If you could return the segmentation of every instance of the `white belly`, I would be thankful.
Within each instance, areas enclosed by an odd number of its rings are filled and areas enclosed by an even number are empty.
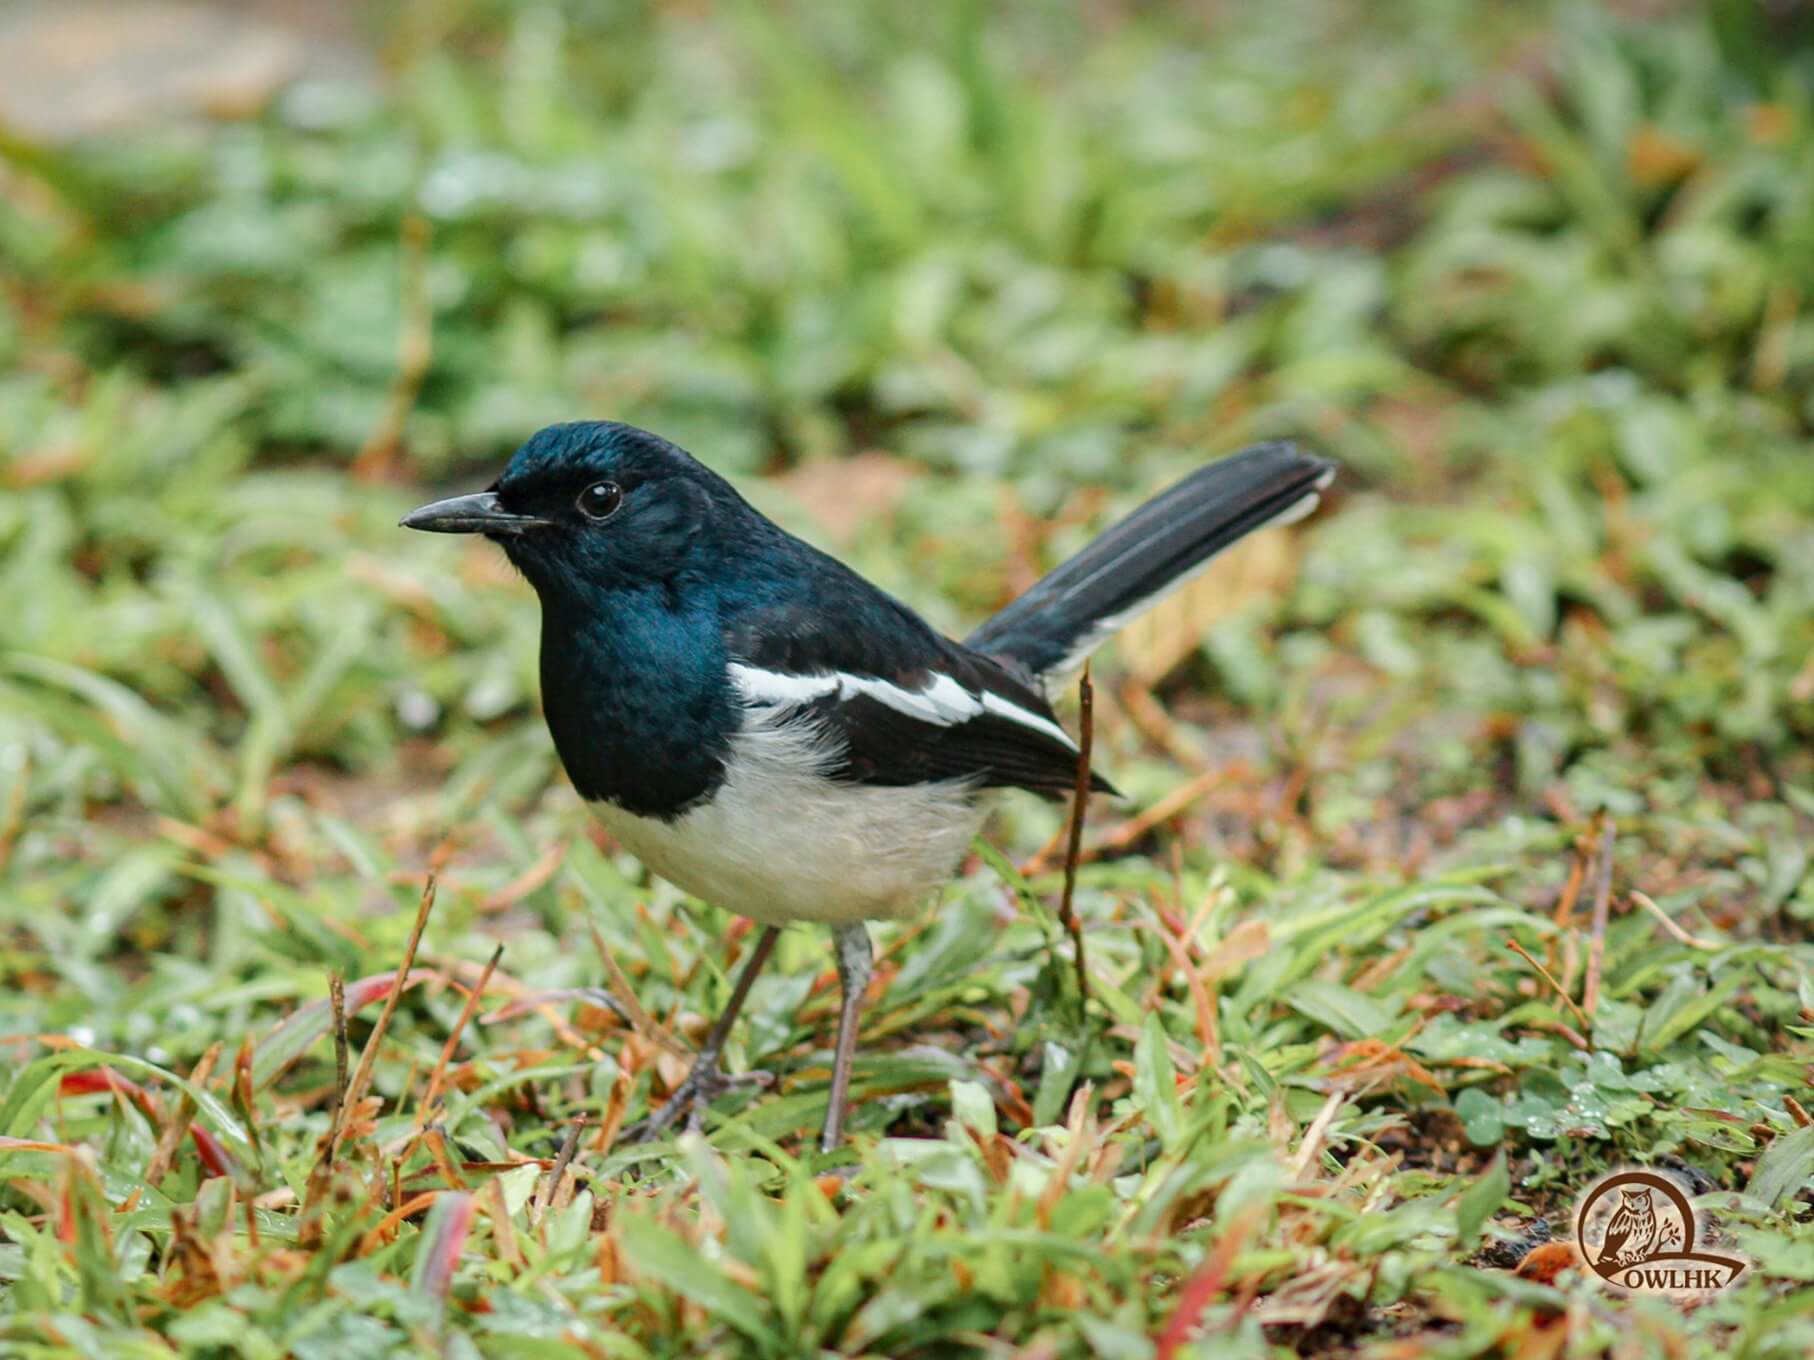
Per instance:
[[[616,839],[657,874],[715,906],[775,926],[806,920],[836,925],[909,915],[947,882],[960,863],[983,818],[975,793],[963,780],[898,788],[834,782],[821,775],[827,757],[822,737],[800,723],[775,728],[759,722],[733,738],[727,778],[711,799],[669,822],[639,816],[603,802],[591,806]]]

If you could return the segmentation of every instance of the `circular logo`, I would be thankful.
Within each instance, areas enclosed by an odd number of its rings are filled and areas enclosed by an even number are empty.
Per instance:
[[[1671,1179],[1654,1171],[1628,1170],[1602,1178],[1584,1196],[1577,1212],[1576,1237],[1583,1261],[1602,1279],[1622,1289],[1677,1294],[1704,1293],[1730,1286],[1745,1266],[1743,1259],[1700,1251],[1695,1216],[1686,1192]]]

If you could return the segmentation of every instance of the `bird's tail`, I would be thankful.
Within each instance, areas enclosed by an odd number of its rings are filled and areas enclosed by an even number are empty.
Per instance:
[[[1155,496],[978,628],[965,640],[968,647],[1017,662],[1040,678],[1056,677],[1076,667],[1103,641],[1201,570],[1216,554],[1257,529],[1294,520],[1309,513],[1336,472],[1335,464],[1306,454],[1284,441],[1255,446],[1202,468]]]

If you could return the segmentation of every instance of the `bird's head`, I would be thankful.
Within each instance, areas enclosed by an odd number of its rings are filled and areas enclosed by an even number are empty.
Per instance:
[[[499,544],[543,597],[672,581],[684,571],[706,569],[698,550],[713,539],[699,531],[736,496],[723,481],[678,447],[648,432],[615,422],[577,422],[552,426],[535,434],[515,452],[503,474],[488,490],[426,504],[402,518],[401,526],[432,532],[482,534]]]

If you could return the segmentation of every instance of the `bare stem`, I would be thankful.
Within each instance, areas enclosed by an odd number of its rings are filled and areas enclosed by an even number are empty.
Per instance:
[[[1079,680],[1080,724],[1079,750],[1059,912],[1060,921],[1073,943],[1075,970],[1080,996],[1086,1003],[1090,996],[1084,940],[1081,925],[1074,910],[1074,891],[1081,850],[1082,834],[1092,780],[1091,755],[1093,740],[1093,688],[1087,661]]]

